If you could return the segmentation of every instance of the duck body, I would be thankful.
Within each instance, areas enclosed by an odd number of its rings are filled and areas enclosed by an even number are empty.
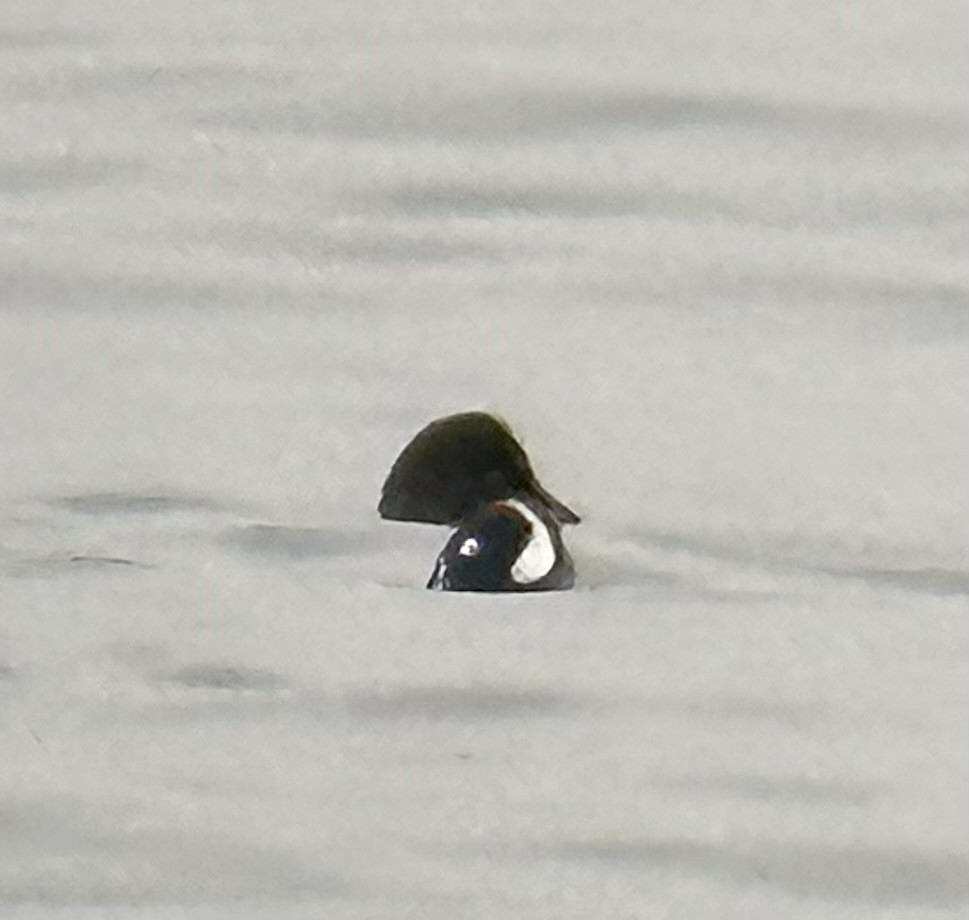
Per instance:
[[[384,483],[377,511],[386,519],[451,525],[455,528],[437,559],[427,588],[446,591],[511,592],[565,590],[574,586],[573,562],[562,540],[561,525],[579,523],[579,516],[541,486],[523,449],[505,422],[485,412],[466,412],[436,420],[425,427],[403,448]]]

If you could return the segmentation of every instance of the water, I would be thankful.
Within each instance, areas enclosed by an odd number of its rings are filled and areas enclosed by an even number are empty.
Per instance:
[[[0,19],[3,151],[0,155],[0,712],[0,901],[4,917],[834,918],[956,916],[969,900],[965,520],[967,501],[967,60],[961,7],[827,4],[454,6],[450,4],[77,3],[21,5]],[[502,411],[521,433],[545,484],[585,517],[568,535],[582,583],[574,593],[536,598],[447,597],[421,590],[444,531],[376,521],[378,488],[400,446],[431,417],[475,406]]]

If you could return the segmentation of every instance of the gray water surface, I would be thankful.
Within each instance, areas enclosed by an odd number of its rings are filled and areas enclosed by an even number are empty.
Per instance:
[[[967,63],[962,5],[511,3],[89,2],[16,4],[0,18],[0,751],[0,913],[6,918],[712,918],[935,918],[961,915],[969,902],[966,565],[967,447]],[[575,592],[541,597],[446,597],[421,590],[445,532],[377,521],[380,482],[403,443],[431,417],[475,406],[502,412],[522,435],[545,483],[584,516],[566,535],[580,570]]]

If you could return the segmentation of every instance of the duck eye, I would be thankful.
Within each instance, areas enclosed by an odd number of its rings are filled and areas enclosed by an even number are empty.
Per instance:
[[[480,552],[480,545],[477,539],[473,537],[468,537],[461,545],[458,551],[459,555],[467,557],[474,557]]]

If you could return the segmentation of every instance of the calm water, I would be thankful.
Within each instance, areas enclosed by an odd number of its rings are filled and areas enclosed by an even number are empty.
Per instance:
[[[967,432],[968,66],[962,5],[634,4],[517,4],[77,3],[23,4],[0,15],[0,402],[0,903],[4,917],[861,918],[957,916],[969,901],[966,570]],[[438,597],[419,590],[445,532],[376,521],[378,486],[401,444],[432,416],[479,405],[503,412],[520,431],[547,485],[585,516],[569,537],[583,584],[572,594],[540,598]]]

